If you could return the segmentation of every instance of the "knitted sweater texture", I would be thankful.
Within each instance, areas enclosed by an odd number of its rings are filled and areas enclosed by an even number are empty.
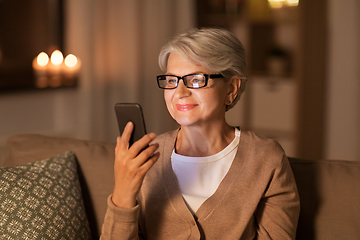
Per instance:
[[[300,209],[300,201],[294,177],[288,160],[282,148],[276,141],[261,138],[252,132],[242,130],[240,143],[234,160],[227,174],[214,194],[205,201],[193,215],[186,205],[181,193],[176,176],[172,170],[170,158],[176,139],[177,131],[171,131],[157,137],[154,141],[159,143],[160,158],[149,171],[146,175],[138,197],[137,205],[130,209],[117,208],[111,201],[111,195],[108,199],[108,208],[103,225],[101,240],[110,239],[148,239],[165,240],[203,239],[295,239],[297,225]]]

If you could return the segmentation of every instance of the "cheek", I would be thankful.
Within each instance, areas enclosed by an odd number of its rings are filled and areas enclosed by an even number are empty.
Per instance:
[[[164,99],[167,105],[170,101],[171,97],[169,91],[165,90],[164,90]]]
[[[164,91],[164,98],[167,108],[170,113],[172,112],[172,105],[171,103],[172,95],[171,91],[165,90]]]
[[[217,93],[219,101],[222,103],[220,104],[224,104],[226,101],[228,97],[228,93],[227,93],[228,91],[226,87],[225,89],[225,85],[224,87],[220,88]]]
[[[226,97],[226,93],[220,89],[217,89],[213,91],[203,95],[199,98],[203,100],[204,104],[210,105],[215,107],[215,105],[223,105],[225,102]]]

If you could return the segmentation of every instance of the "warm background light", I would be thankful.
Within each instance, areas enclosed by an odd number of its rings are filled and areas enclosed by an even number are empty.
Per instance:
[[[51,55],[51,63],[55,65],[60,65],[63,61],[63,55],[59,50],[55,50]]]
[[[57,50],[52,52],[49,62],[49,56],[45,52],[41,52],[38,56],[34,58],[32,64],[36,79],[36,86],[39,88],[53,87],[54,88],[62,86],[75,86],[80,68],[81,68],[81,61],[73,54],[68,54],[65,59],[61,51]]]
[[[37,63],[41,66],[45,66],[47,65],[49,61],[49,57],[48,56],[45,52],[41,52],[38,56],[37,59]]]
[[[71,54],[69,54],[65,59],[65,65],[68,67],[75,67],[78,61],[75,55]]]
[[[287,4],[290,6],[298,6],[299,2],[299,0],[287,0]]]
[[[269,3],[272,8],[281,8],[283,6],[284,2],[284,0],[269,0]]]
[[[299,0],[268,0],[269,3],[272,8],[280,8],[284,6],[298,6],[299,2]]]

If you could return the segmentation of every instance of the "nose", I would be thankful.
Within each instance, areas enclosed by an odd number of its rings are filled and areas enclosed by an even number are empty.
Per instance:
[[[179,98],[186,97],[190,95],[191,95],[191,90],[185,86],[184,81],[180,81],[183,79],[181,79],[178,84],[177,88],[175,88],[175,96]]]

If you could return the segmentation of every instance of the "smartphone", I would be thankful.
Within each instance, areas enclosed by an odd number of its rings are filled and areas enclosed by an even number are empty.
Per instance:
[[[129,121],[130,121],[134,124],[134,128],[129,142],[129,146],[130,146],[146,134],[146,130],[145,123],[141,106],[137,103],[117,103],[115,106],[115,111],[117,119],[117,120],[120,133],[121,136],[124,129],[124,128]]]

